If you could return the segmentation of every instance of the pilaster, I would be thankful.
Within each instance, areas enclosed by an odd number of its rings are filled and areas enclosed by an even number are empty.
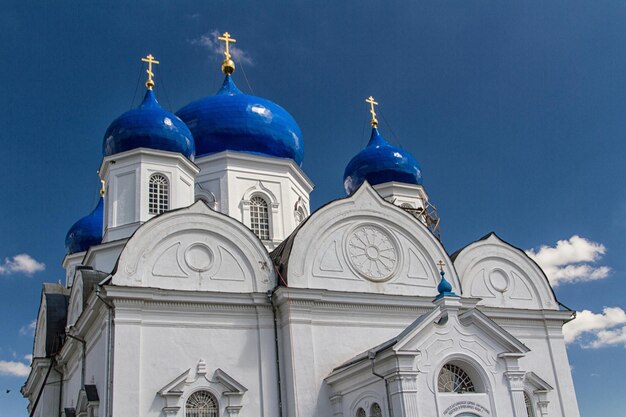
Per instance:
[[[393,417],[419,417],[418,408],[417,381],[417,376],[418,372],[410,371],[400,371],[385,377],[388,385],[389,394],[392,407]]]

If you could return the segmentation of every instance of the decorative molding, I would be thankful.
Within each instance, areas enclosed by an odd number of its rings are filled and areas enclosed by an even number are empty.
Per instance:
[[[237,416],[242,407],[241,403],[244,395],[248,389],[224,371],[218,368],[214,371],[213,378],[207,377],[207,367],[206,362],[200,358],[196,365],[195,369],[190,368],[179,375],[157,392],[157,394],[164,398],[166,403],[162,410],[167,415],[175,416],[179,413],[180,409],[184,407],[184,403],[192,393],[200,390],[204,390],[209,392],[216,397],[220,410],[220,415],[226,414],[231,417]]]
[[[401,263],[399,245],[391,233],[381,226],[371,223],[359,223],[349,232],[345,240],[345,250],[351,268],[358,274],[371,281],[380,282],[390,279],[395,275]]]

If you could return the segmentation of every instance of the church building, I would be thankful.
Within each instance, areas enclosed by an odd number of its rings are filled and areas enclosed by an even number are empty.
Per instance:
[[[29,400],[29,417],[580,417],[562,331],[563,324],[575,318],[573,311],[561,307],[542,269],[521,250],[491,233],[450,254],[439,239],[439,218],[424,188],[420,164],[411,154],[387,141],[378,127],[374,97],[370,97],[372,131],[369,143],[347,163],[343,179],[346,197],[329,202],[311,214],[309,197],[314,185],[302,169],[304,143],[298,124],[285,109],[266,99],[242,93],[232,79],[235,66],[228,47],[234,39],[225,32],[224,83],[214,96],[200,98],[172,114],[161,107],[154,92],[153,66],[159,63],[151,54],[146,57],[148,79],[143,103],[114,120],[104,134],[100,200],[92,212],[73,224],[66,237],[65,284],[44,284],[37,320],[32,367],[21,393]]]

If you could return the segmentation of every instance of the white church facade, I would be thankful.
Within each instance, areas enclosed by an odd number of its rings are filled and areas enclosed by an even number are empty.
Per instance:
[[[160,107],[153,92],[152,65],[159,63],[149,55],[147,91],[142,105],[116,118],[105,134],[101,167],[102,197],[94,211],[71,227],[66,239],[65,284],[44,284],[38,315],[31,372],[22,390],[31,417],[579,417],[579,413],[561,326],[573,318],[573,312],[561,308],[543,271],[522,251],[492,233],[449,255],[438,237],[438,222],[423,185],[419,164],[409,153],[388,143],[378,131],[374,102],[371,96],[372,136],[367,146],[349,162],[343,178],[347,197],[330,202],[311,214],[308,198],[314,186],[301,167],[303,156],[302,133],[287,111],[268,100],[239,92],[231,77],[235,67],[227,47],[233,40],[227,33],[219,39],[226,40],[225,82],[217,94],[194,101],[173,115]]]

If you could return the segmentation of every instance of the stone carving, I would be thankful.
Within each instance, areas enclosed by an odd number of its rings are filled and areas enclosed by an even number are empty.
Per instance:
[[[204,243],[199,242],[191,245],[185,250],[184,258],[187,265],[192,269],[198,272],[204,272],[210,269],[213,263],[214,257],[212,250]]]
[[[349,233],[346,242],[346,252],[352,268],[355,272],[368,279],[374,281],[384,281],[392,277],[395,273],[399,264],[399,252],[397,246],[392,237],[387,231],[377,226],[368,224],[358,226]]]

